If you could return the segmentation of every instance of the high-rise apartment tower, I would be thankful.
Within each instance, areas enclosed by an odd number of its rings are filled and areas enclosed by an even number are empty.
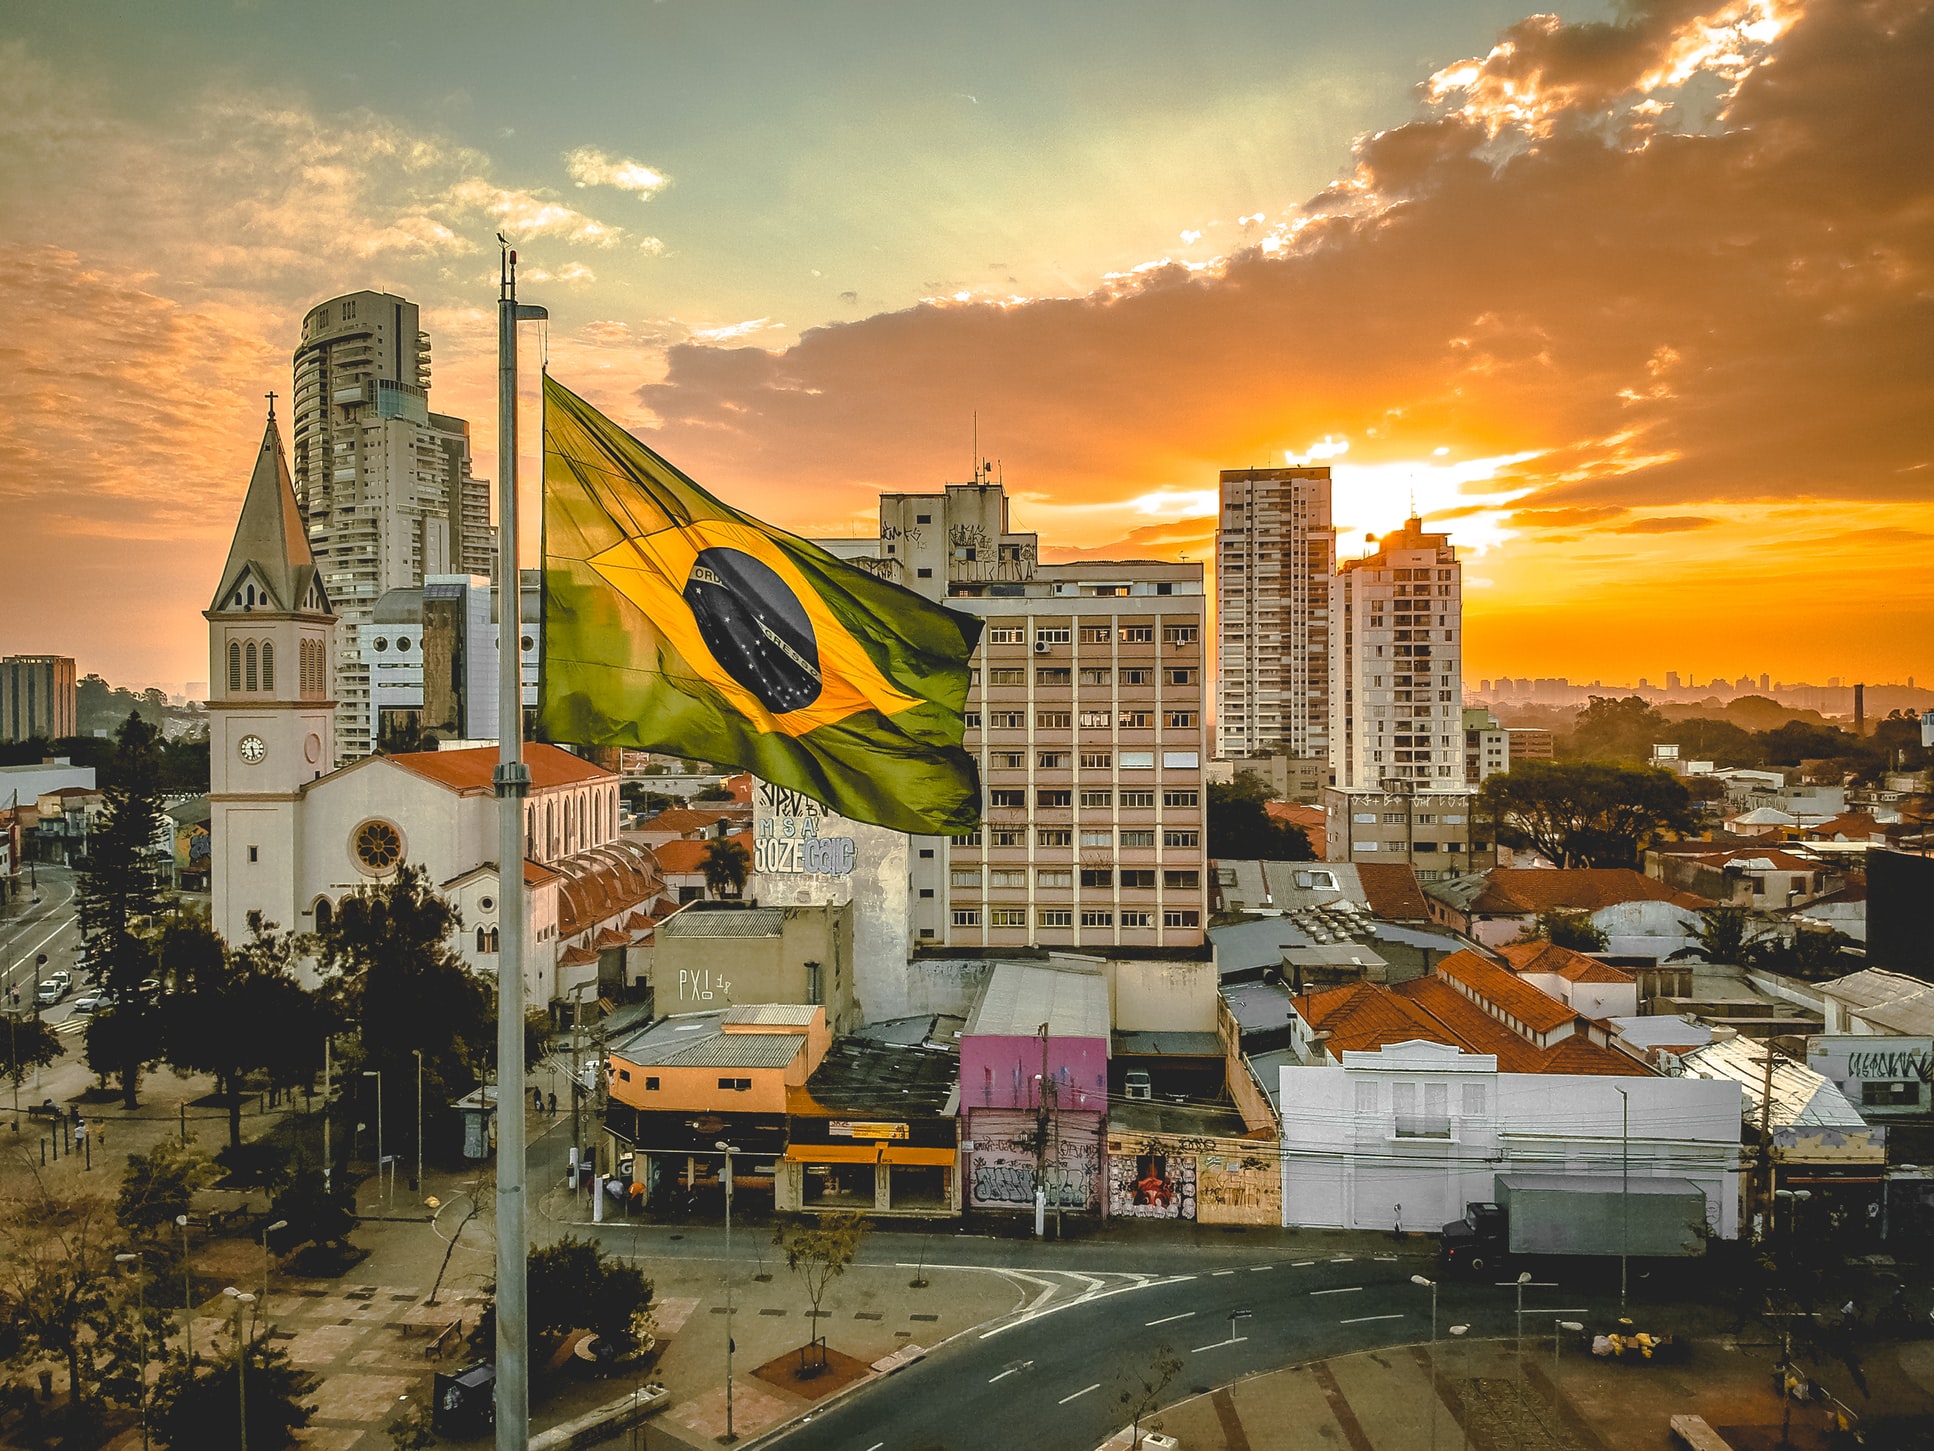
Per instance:
[[[19,655],[0,658],[0,742],[20,742],[39,737],[51,740],[78,735],[76,661],[71,657],[48,655]]]
[[[294,362],[292,473],[320,574],[343,627],[336,632],[337,740],[345,760],[370,753],[376,732],[368,662],[362,657],[359,626],[371,622],[376,601],[388,590],[418,586],[429,574],[494,574],[494,533],[488,518],[488,483],[472,473],[467,422],[429,411],[430,341],[420,328],[417,305],[394,295],[362,291],[321,302],[305,316]]]
[[[1204,598],[1200,563],[1097,561],[1041,565],[1037,535],[1012,531],[1004,489],[982,472],[972,484],[948,484],[942,492],[880,496],[880,541],[821,541],[922,594],[986,620],[969,691],[965,746],[980,762],[987,800],[983,830],[963,838],[914,838],[912,868],[914,946],[971,950],[1043,946],[1097,952],[1198,946],[1205,926],[1204,705]]]
[[[1275,752],[1304,760],[1327,758],[1330,725],[1329,580],[1335,566],[1335,538],[1331,513],[1331,480],[1328,466],[1225,470],[1220,475],[1220,516],[1217,541],[1218,655],[1216,755],[1230,759]]]

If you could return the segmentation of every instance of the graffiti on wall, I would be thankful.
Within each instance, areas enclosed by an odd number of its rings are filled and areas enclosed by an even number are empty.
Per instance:
[[[821,837],[819,828],[826,814],[824,806],[803,793],[759,779],[754,784],[755,828],[754,871],[766,874],[847,875],[853,872],[857,861],[856,842],[852,837]]]
[[[1045,1189],[1048,1207],[1085,1212],[1098,1208],[1100,1154],[1092,1135],[1065,1131],[1060,1136],[1050,1135],[1046,1164],[1038,1157],[1033,1115],[1009,1114],[990,1122],[988,1116],[977,1115],[972,1126],[974,1148],[970,1156],[969,1198],[973,1207],[1033,1208],[1037,1182]]]
[[[1194,1157],[1151,1153],[1136,1156],[1110,1154],[1110,1214],[1119,1217],[1196,1219],[1197,1215],[1197,1165]]]

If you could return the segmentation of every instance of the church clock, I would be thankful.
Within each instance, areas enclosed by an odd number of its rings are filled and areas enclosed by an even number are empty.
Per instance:
[[[259,735],[249,734],[242,737],[238,743],[238,751],[242,759],[249,764],[258,764],[264,760],[267,754],[267,746]]]

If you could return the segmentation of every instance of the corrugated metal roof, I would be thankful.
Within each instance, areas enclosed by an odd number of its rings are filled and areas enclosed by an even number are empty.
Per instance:
[[[800,1004],[747,1004],[736,1005],[725,1012],[722,1022],[727,1025],[789,1026],[808,1027],[823,1010],[820,1006]]]
[[[998,963],[973,1010],[965,1030],[965,1036],[1033,1036],[1045,1022],[1051,1037],[1108,1039],[1111,1026],[1106,980],[1098,970],[1025,963]]]
[[[720,1012],[679,1015],[661,1020],[611,1047],[611,1056],[637,1067],[781,1068],[787,1065],[804,1049],[804,1033],[729,1033],[722,1030],[727,1014]]]
[[[688,907],[665,920],[659,927],[660,936],[691,937],[767,937],[781,935],[786,913],[783,908],[754,908],[694,911]]]
[[[1746,1119],[1758,1124],[1766,1081],[1766,1054],[1772,1053],[1770,1125],[1777,1128],[1801,1125],[1860,1128],[1867,1122],[1830,1080],[1758,1040],[1739,1037],[1694,1050],[1682,1058],[1686,1076],[1738,1082],[1742,1087]]]

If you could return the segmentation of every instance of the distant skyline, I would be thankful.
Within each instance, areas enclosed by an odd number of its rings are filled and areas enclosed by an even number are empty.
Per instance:
[[[1645,0],[1532,15],[1501,0],[1381,0],[1357,6],[1102,4],[582,4],[533,17],[511,5],[64,6],[27,0],[0,18],[0,268],[12,314],[0,347],[0,511],[9,527],[0,652],[63,652],[117,683],[204,677],[202,622],[271,389],[284,394],[301,313],[325,297],[372,286],[421,302],[434,345],[433,407],[470,419],[480,473],[494,473],[492,233],[511,232],[553,324],[528,350],[719,494],[802,534],[866,533],[877,493],[968,477],[974,430],[1048,554],[1211,558],[1216,471],[1306,458],[1333,466],[1342,558],[1416,506],[1466,560],[1466,677],[1662,678],[1662,656],[1747,661],[1785,681],[1934,679],[1934,360],[1933,291],[1934,17],[1928,0]]]

